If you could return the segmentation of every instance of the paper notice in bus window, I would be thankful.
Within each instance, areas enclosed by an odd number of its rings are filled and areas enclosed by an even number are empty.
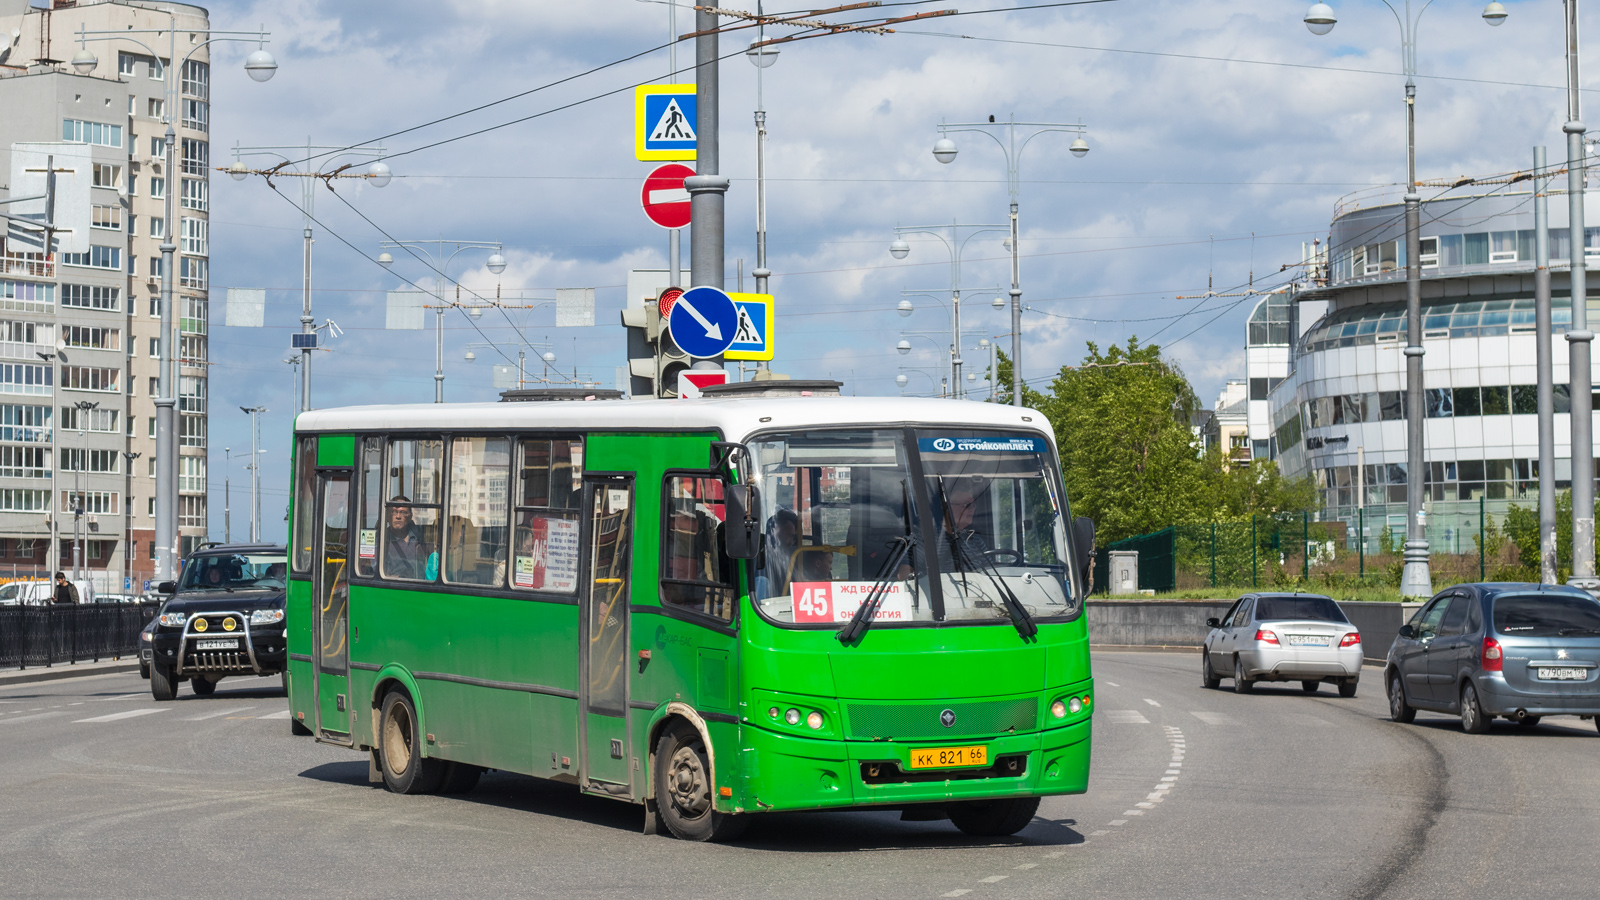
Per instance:
[[[535,517],[521,531],[521,542],[514,566],[514,586],[522,588],[570,593],[574,591],[577,583],[579,527],[577,521],[551,517]]]
[[[842,623],[850,620],[864,600],[872,593],[874,582],[793,582],[791,588],[794,604],[794,622],[799,623]],[[891,582],[886,589],[873,621],[878,622],[910,621],[912,617],[911,596],[902,582]]]
[[[358,553],[360,559],[374,559],[376,555],[377,530],[373,529],[361,529],[358,533]]]

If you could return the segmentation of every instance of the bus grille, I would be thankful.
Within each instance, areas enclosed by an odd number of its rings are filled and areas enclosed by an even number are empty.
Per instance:
[[[858,740],[874,740],[939,739],[1031,731],[1037,727],[1037,701],[1034,697],[1010,700],[892,704],[852,703],[845,705],[847,738]],[[945,709],[955,713],[955,721],[949,728],[942,725],[941,716]]]

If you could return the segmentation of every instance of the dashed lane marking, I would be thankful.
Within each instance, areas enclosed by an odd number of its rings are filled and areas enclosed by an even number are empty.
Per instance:
[[[1007,875],[994,875],[979,879],[979,883],[984,884],[990,884],[997,883],[1010,877]]]
[[[288,720],[291,716],[290,711],[286,709],[278,712],[257,717],[258,719],[267,720]]]
[[[1120,687],[1120,685],[1114,682],[1106,681],[1101,682],[1107,686],[1114,687]]]
[[[972,889],[955,889],[940,896],[946,898],[956,898],[972,892]]]
[[[16,723],[50,718],[59,716],[68,715],[64,712],[42,712],[39,713],[8,718],[5,721],[9,723]]]
[[[1231,717],[1222,713],[1206,711],[1191,711],[1191,715],[1203,722],[1209,725],[1223,725],[1227,724],[1231,721]]]
[[[1144,698],[1143,702],[1153,707],[1159,707],[1162,705],[1160,703],[1152,699],[1148,698]]]
[[[162,708],[145,708],[125,711],[101,716],[78,720],[73,724],[94,723],[103,723],[133,718],[166,711]]]
[[[1036,863],[1026,863],[1013,867],[1017,870],[1026,870],[1034,868],[1039,865]]]
[[[122,700],[135,697],[141,697],[148,696],[147,692],[141,691],[139,692],[127,693],[101,697],[95,697],[89,698],[89,702],[100,702]]]
[[[1149,720],[1137,710],[1109,710],[1105,713],[1109,722],[1115,724],[1149,724]]]
[[[256,708],[253,706],[246,706],[244,707],[230,708],[201,714],[195,716],[185,717],[182,721],[200,721],[223,716],[231,716],[234,714],[247,711]]]
[[[1105,830],[1097,830],[1090,833],[1089,837],[1096,837],[1106,835],[1110,833],[1109,831]]]

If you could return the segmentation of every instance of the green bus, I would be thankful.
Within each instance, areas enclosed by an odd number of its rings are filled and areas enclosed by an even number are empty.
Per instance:
[[[527,402],[351,407],[301,413],[296,420],[287,620],[291,717],[295,733],[370,754],[370,777],[398,793],[466,792],[487,768],[572,783],[583,792],[644,805],[646,829],[692,840],[731,840],[756,813],[843,808],[903,809],[906,819],[948,819],[967,834],[1011,835],[1030,823],[1043,795],[1083,793],[1088,779],[1093,692],[1084,604],[1094,525],[1071,517],[1048,423],[1034,410],[977,402],[828,396],[737,396],[673,401],[572,398],[553,390]]]

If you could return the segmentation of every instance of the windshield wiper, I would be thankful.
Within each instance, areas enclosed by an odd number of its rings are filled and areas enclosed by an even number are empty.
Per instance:
[[[838,632],[839,642],[847,644],[858,639],[875,617],[901,563],[916,543],[910,536],[897,536],[889,543],[897,548],[887,560],[869,594],[860,605],[850,620]]]
[[[969,567],[986,575],[998,592],[1019,634],[1025,638],[1034,636],[1038,630],[1037,625],[1006,582],[991,558],[985,553],[977,554],[980,564],[974,565],[970,555],[954,528],[942,476],[937,476],[940,498],[952,560],[965,573]]]

